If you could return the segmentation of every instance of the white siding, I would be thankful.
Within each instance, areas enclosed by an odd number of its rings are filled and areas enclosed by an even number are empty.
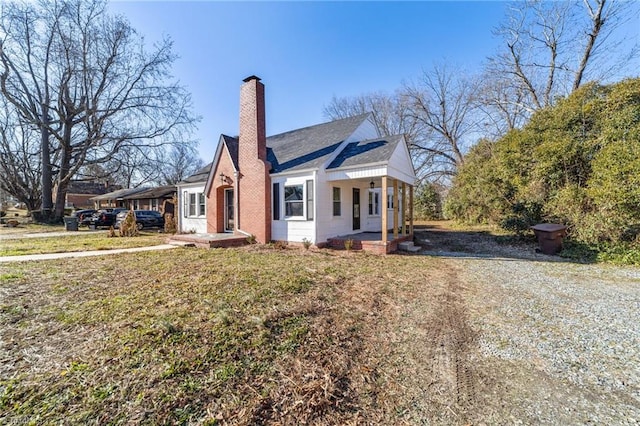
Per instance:
[[[354,132],[351,136],[346,139],[345,142],[348,143],[356,142],[365,140],[374,139],[380,137],[380,135],[376,126],[372,120],[370,116],[369,119],[365,120]]]
[[[178,196],[178,228],[181,233],[207,233],[207,221],[206,216],[189,216],[185,217],[185,212],[184,208],[185,204],[184,193],[187,192],[187,198],[189,193],[204,193],[205,182],[200,183],[197,183],[177,186]]]
[[[399,142],[391,156],[388,165],[388,175],[405,182],[411,185],[415,185],[415,173],[407,147],[404,141]]]
[[[271,183],[271,188],[276,183],[280,185],[280,190],[279,192],[280,198],[279,202],[280,220],[272,220],[272,240],[281,241],[302,242],[304,238],[316,244],[316,224],[318,208],[318,184],[315,178],[314,174],[302,173],[302,174],[283,176],[272,176]],[[304,191],[304,217],[286,217],[285,211],[284,194],[284,187],[291,185],[303,185]],[[314,181],[314,220],[306,220],[308,206],[306,201],[307,197],[306,190],[307,190],[306,183],[309,179]]]
[[[380,215],[369,216],[369,207],[368,203],[370,190],[368,188],[365,197],[366,204],[365,202],[366,225],[363,229],[368,232],[382,232],[382,209],[387,207],[387,201],[382,199],[382,191],[379,187],[371,191],[379,192],[380,202]],[[398,206],[398,226],[402,226],[402,194],[401,185],[399,184],[398,193],[399,191]],[[389,230],[393,228],[393,208],[387,208],[387,229]],[[392,197],[393,191],[393,186],[390,186],[387,190],[387,195]]]

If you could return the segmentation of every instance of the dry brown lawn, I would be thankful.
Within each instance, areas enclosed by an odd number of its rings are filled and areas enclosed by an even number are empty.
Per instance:
[[[544,378],[544,391],[565,389],[564,383],[540,372],[534,360],[519,364],[488,359],[479,350],[479,330],[487,313],[486,300],[496,301],[483,283],[471,280],[459,262],[452,259],[407,255],[377,256],[354,252],[252,246],[235,249],[205,249],[181,248],[169,251],[102,256],[85,263],[73,259],[0,265],[0,424],[236,424],[245,425],[466,424],[534,422],[538,415],[518,408],[530,395],[542,399],[532,382]],[[553,407],[561,408],[565,399],[557,397]]]

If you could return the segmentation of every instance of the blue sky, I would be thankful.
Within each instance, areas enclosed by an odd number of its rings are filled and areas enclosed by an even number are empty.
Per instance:
[[[200,141],[200,153],[205,162],[210,162],[220,134],[237,135],[239,88],[243,78],[252,75],[260,76],[266,87],[267,135],[325,122],[322,112],[333,96],[343,97],[378,91],[392,92],[405,81],[419,77],[423,70],[445,60],[471,72],[481,67],[485,58],[496,51],[499,42],[491,33],[503,17],[506,3],[494,1],[404,2],[309,2],[115,1],[110,4],[110,11],[126,16],[134,27],[151,43],[167,34],[174,42],[174,51],[180,57],[174,65],[174,75],[191,92],[196,114],[203,117],[195,137]]]

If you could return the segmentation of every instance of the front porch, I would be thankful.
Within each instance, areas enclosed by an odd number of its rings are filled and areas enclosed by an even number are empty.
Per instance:
[[[334,249],[345,249],[345,241],[351,240],[352,244],[351,250],[361,250],[378,254],[388,254],[397,251],[400,243],[407,241],[413,241],[413,234],[399,234],[385,241],[382,232],[362,232],[330,238],[327,242],[327,246]]]

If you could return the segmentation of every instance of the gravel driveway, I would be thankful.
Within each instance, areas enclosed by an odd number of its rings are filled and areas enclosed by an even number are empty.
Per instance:
[[[433,244],[431,254],[448,257],[447,263],[456,269],[458,281],[463,285],[462,295],[469,324],[477,336],[469,361],[478,380],[478,396],[473,407],[468,407],[467,419],[475,424],[587,424],[640,425],[640,268],[571,263],[554,256],[535,254],[535,244],[500,245],[487,236],[451,234],[451,230],[441,233],[433,229],[422,236]]]

